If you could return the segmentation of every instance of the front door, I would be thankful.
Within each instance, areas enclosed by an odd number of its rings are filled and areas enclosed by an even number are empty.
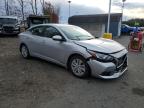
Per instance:
[[[53,36],[58,35],[63,37],[59,31],[55,28],[50,26],[47,26],[44,31],[45,31],[44,36],[45,34],[44,45],[44,50],[45,56],[46,56],[52,60],[52,61],[56,62],[61,63],[63,64],[64,62],[64,58],[66,53],[65,50],[68,46],[67,47],[67,42],[63,41],[56,41],[52,39]]]

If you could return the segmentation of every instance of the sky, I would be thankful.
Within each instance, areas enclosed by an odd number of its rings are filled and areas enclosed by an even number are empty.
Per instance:
[[[78,15],[91,14],[95,14],[108,13],[109,4],[109,0],[69,0],[71,1],[70,6],[71,7],[70,10],[71,16],[74,15]],[[144,18],[144,0],[126,0],[125,3],[123,14],[124,14],[123,19],[123,20],[127,20],[133,18]],[[61,5],[61,9],[60,20],[62,23],[66,23],[69,16],[69,5],[68,0],[54,0],[56,1],[55,2],[60,4]],[[112,0],[111,11],[113,13],[121,13],[122,11],[122,7],[121,9],[122,4],[122,0]],[[53,0],[51,0],[53,1],[55,1]]]
[[[77,15],[82,15],[95,14],[99,14],[108,13],[109,4],[109,0],[70,0],[71,1],[70,6],[70,16]],[[124,4],[125,4],[123,12],[123,20],[127,20],[133,18],[144,18],[144,0],[126,0]],[[60,19],[60,23],[67,23],[69,15],[69,4],[68,2],[69,0],[46,0],[44,1],[49,1],[54,4],[59,5],[61,9],[60,8],[60,13],[59,17]],[[112,2],[111,9],[111,13],[121,13],[122,11],[122,0],[111,0]],[[40,11],[41,9],[40,3],[39,2],[38,5]],[[1,6],[3,4],[0,4],[0,8]],[[37,0],[39,1],[41,0]]]

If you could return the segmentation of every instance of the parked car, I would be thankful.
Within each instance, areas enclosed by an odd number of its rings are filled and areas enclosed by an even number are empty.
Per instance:
[[[52,22],[52,21],[51,17],[47,15],[41,16],[33,15],[29,15],[27,18],[27,28],[31,28],[29,27],[39,24],[43,24]]]
[[[31,56],[38,57],[55,63],[65,67],[69,69],[73,74],[74,75],[81,78],[86,77],[90,75],[97,77],[99,77],[105,79],[111,79],[120,77],[127,69],[127,51],[125,47],[118,43],[110,39],[98,38],[93,37],[92,35],[83,29],[79,27],[71,25],[59,24],[39,24],[41,25],[34,26],[29,29],[25,32],[19,34],[20,42],[20,50],[21,54],[24,58],[28,58]]]
[[[125,24],[122,24],[121,29],[121,33],[124,34],[129,34],[134,31],[134,29],[137,27],[132,27]],[[138,27],[138,31],[141,31],[141,29],[142,28]]]
[[[20,31],[20,26],[18,22],[18,18],[17,17],[9,16],[0,16],[0,34],[2,34],[6,35],[4,34],[9,35],[13,35],[11,34],[17,35]]]

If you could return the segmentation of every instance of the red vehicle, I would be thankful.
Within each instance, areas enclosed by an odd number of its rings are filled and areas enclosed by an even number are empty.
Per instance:
[[[128,50],[131,51],[138,52],[142,52],[143,46],[142,40],[143,36],[143,33],[142,32],[138,32],[136,33],[132,33],[131,36],[130,41],[128,46]]]

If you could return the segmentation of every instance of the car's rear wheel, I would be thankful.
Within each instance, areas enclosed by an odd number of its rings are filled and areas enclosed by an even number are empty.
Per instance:
[[[30,57],[29,51],[26,45],[22,45],[20,48],[21,54],[23,57],[23,58],[27,58],[26,59]]]
[[[90,72],[89,66],[88,65],[85,59],[86,58],[84,58],[81,56],[74,56],[70,59],[69,64],[69,68],[73,75],[79,77],[79,78],[83,78],[89,76]]]

